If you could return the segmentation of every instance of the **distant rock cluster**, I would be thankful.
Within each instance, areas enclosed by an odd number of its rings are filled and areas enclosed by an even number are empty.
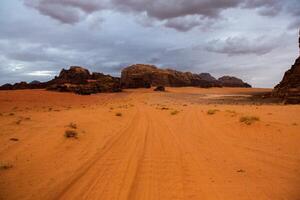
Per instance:
[[[100,73],[91,73],[85,68],[78,66],[72,66],[68,69],[63,69],[57,77],[47,82],[42,82],[34,81],[30,83],[23,82],[12,84],[1,85],[0,90],[34,89],[44,89],[62,92],[72,92],[83,95],[106,92],[118,92],[122,90],[122,88],[149,88],[153,86],[157,86],[166,87],[164,86],[177,87],[192,86],[205,88],[214,87],[251,87],[250,85],[235,77],[224,76],[217,80],[208,73],[196,74],[189,72],[183,72],[171,69],[161,69],[151,65],[138,64],[127,67],[122,70],[121,78],[114,77]]]
[[[152,86],[164,86],[177,87],[192,86],[205,88],[214,87],[251,87],[250,85],[244,82],[240,79],[233,77],[226,76],[222,77],[217,80],[208,73],[196,74],[189,72],[183,72],[171,69],[160,69],[153,65],[136,64],[128,67],[122,70],[121,79],[121,83],[122,87],[127,88],[148,88]]]
[[[105,75],[101,73],[90,73],[86,68],[76,66],[72,66],[69,70],[64,69],[60,72],[59,76],[58,76],[51,80],[47,82],[43,82],[43,83],[36,81],[29,83],[23,82],[17,83],[13,85],[9,84],[6,84],[0,87],[0,90],[7,90],[28,89],[44,89],[62,92],[72,92],[83,95],[89,95],[94,93],[107,92],[117,92],[121,91],[120,84],[120,78],[113,77],[109,75]]]

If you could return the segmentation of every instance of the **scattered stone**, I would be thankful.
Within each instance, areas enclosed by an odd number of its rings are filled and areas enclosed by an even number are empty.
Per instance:
[[[19,141],[19,139],[17,138],[10,138],[10,141]]]
[[[158,86],[153,90],[155,91],[159,91],[164,92],[165,91],[165,87],[163,86]]]

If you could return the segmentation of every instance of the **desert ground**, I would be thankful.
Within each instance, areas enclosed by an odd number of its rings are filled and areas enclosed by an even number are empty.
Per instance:
[[[120,93],[100,94],[87,96],[38,90],[0,91],[0,200],[52,199],[95,199],[108,200],[121,199],[156,200],[160,199],[243,200],[300,200],[300,106],[265,102],[257,102],[249,99],[252,94],[271,91],[268,89],[210,88],[212,89],[191,88],[167,88],[167,92],[155,92],[151,89],[126,90]],[[69,129],[75,135],[65,135]]]

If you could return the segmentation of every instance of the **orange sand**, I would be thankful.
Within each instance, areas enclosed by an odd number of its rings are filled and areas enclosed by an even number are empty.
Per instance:
[[[244,200],[248,199],[265,200],[295,200],[300,199],[300,106],[270,105],[230,105],[200,104],[194,101],[201,97],[195,94],[247,94],[251,92],[264,91],[264,89],[229,89],[169,88],[167,93],[156,93],[149,89],[131,90],[114,94],[100,94],[89,96],[51,92],[40,90],[0,91],[0,165],[8,163],[13,167],[9,169],[0,169],[0,200],[19,199],[54,199],[91,199],[112,200],[116,199],[159,200],[175,199],[220,200]],[[71,121],[77,125],[78,139],[65,138],[64,133]],[[250,125],[243,124],[238,120],[244,115],[257,116],[260,120]],[[206,113],[211,109],[219,110],[213,116]],[[187,94],[194,94],[193,98],[180,98]],[[115,116],[118,111],[123,116]],[[12,142],[11,138],[20,139]],[[172,115],[174,110],[179,112]]]

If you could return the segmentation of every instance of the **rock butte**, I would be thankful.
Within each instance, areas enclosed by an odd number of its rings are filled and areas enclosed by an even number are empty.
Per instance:
[[[294,64],[288,71],[286,71],[282,80],[275,88],[273,92],[273,96],[278,97],[283,99],[284,103],[289,104],[299,104],[300,102],[300,55],[299,55]],[[299,32],[299,50],[300,48],[300,30]]]

